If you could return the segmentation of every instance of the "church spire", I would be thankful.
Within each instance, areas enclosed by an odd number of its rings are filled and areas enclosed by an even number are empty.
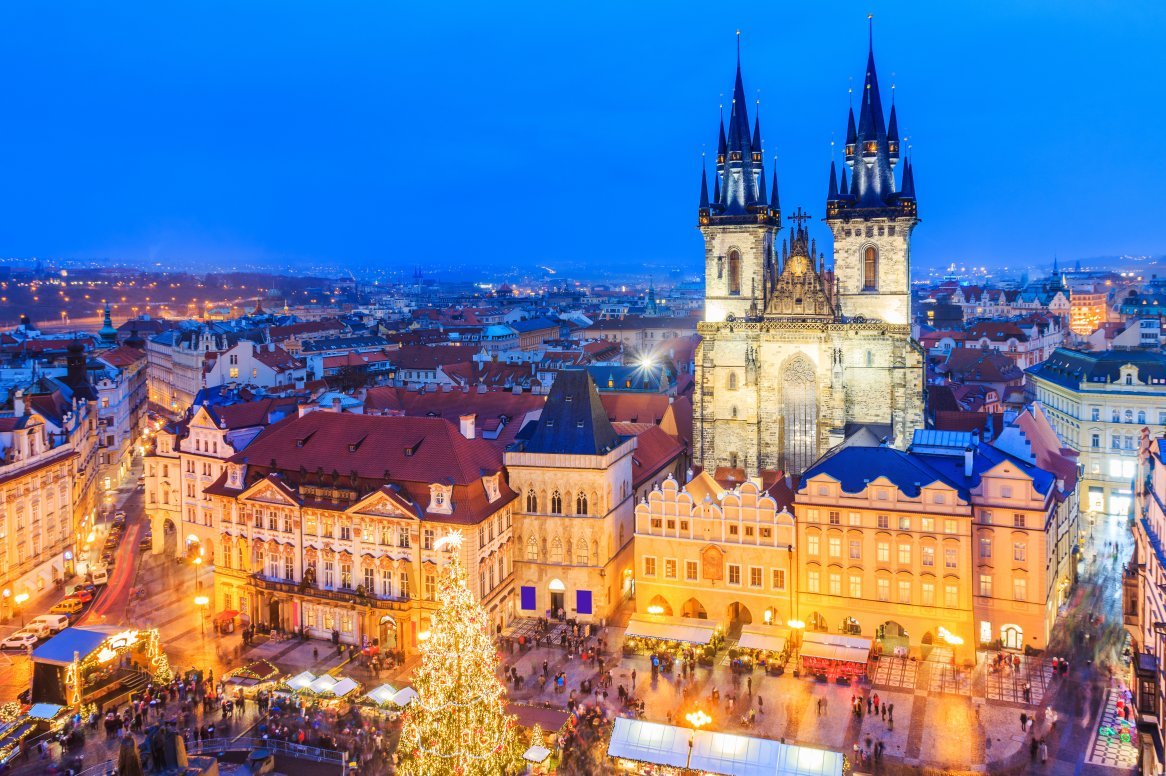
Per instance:
[[[833,160],[831,160],[829,175],[827,202],[833,202],[838,199],[837,176],[835,164]]]
[[[843,181],[838,192],[839,205],[831,210],[828,206],[828,216],[841,215],[842,211],[909,210],[909,215],[915,216],[913,193],[913,174],[904,167],[902,188],[896,192],[894,170],[900,158],[899,128],[893,88],[888,127],[882,102],[873,46],[873,20],[868,35],[868,49],[863,84],[858,106],[857,127],[853,104],[848,112]],[[846,183],[846,167],[850,170],[851,182],[849,188]],[[910,200],[910,206],[899,199]]]
[[[904,200],[915,200],[915,186],[913,178],[913,167],[909,158],[905,161],[901,191],[900,190],[899,199]]]
[[[768,219],[773,217],[765,191],[766,186],[761,149],[762,140],[759,117],[755,115],[751,130],[740,54],[740,37],[738,33],[738,47],[731,104],[727,124],[723,112],[719,128],[717,161],[712,198],[709,203],[708,215],[709,223],[723,219],[744,219],[755,223],[758,216]]]
[[[702,167],[700,192],[699,207],[702,212],[703,213],[709,209],[709,204],[707,180],[707,172],[702,158]]]

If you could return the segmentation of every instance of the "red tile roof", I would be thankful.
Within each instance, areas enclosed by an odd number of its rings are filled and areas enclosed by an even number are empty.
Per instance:
[[[138,362],[146,359],[146,353],[144,350],[123,345],[100,354],[100,359],[117,368],[124,368]]]
[[[502,451],[484,439],[466,439],[450,421],[444,419],[392,416],[387,417],[318,411],[271,426],[230,461],[248,464],[248,484],[270,473],[278,473],[291,487],[303,483],[332,482],[338,475],[346,484],[354,474],[360,491],[366,494],[387,484],[395,484],[426,512],[426,519],[456,523],[476,523],[497,511],[515,496],[502,477],[499,498],[492,503],[488,500],[482,478],[502,471]],[[453,485],[453,514],[428,513],[431,483]]]
[[[468,362],[472,359],[477,350],[471,346],[441,345],[430,346],[424,345],[404,345],[398,350],[393,353],[393,360],[399,369],[428,370],[434,370],[439,366]]]
[[[633,456],[633,486],[637,488],[646,482],[658,477],[664,469],[683,453],[683,446],[658,426],[650,423],[630,423],[618,422],[613,424],[616,433],[622,436],[634,435],[637,439],[637,446]]]

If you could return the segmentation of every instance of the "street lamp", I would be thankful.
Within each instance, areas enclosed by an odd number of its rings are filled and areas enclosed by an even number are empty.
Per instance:
[[[206,595],[195,596],[194,601],[195,605],[201,608],[200,626],[202,635],[205,636],[205,622],[207,610],[209,603],[209,599]]]
[[[713,719],[700,709],[697,709],[685,715],[686,721],[693,727],[693,731],[690,736],[688,744],[689,747],[687,767],[691,762],[692,752],[694,747],[695,735],[700,728],[711,723]]]
[[[20,614],[21,620],[22,629],[25,625],[24,615],[22,607],[23,605],[30,597],[28,593],[19,593],[14,598],[17,612]]]
[[[10,605],[9,600],[11,596],[11,590],[6,588],[2,592],[4,608],[4,617],[6,621],[8,614],[8,610]]]
[[[199,573],[203,559],[200,547],[200,554],[194,557],[192,562],[194,563],[196,569],[195,576],[195,587],[196,591],[201,590],[200,574]]]

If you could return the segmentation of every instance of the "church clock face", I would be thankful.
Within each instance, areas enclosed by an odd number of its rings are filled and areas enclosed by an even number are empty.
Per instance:
[[[807,258],[803,256],[795,256],[790,258],[790,271],[796,276],[801,276],[805,274],[810,266]]]

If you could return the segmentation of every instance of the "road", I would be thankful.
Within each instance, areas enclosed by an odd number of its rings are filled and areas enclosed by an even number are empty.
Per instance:
[[[106,622],[125,623],[130,592],[135,585],[138,561],[141,552],[138,545],[148,526],[143,510],[142,491],[136,488],[120,507],[127,513],[125,530],[115,552],[115,562],[107,584],[101,588],[99,594],[85,613],[74,624],[101,624]]]

